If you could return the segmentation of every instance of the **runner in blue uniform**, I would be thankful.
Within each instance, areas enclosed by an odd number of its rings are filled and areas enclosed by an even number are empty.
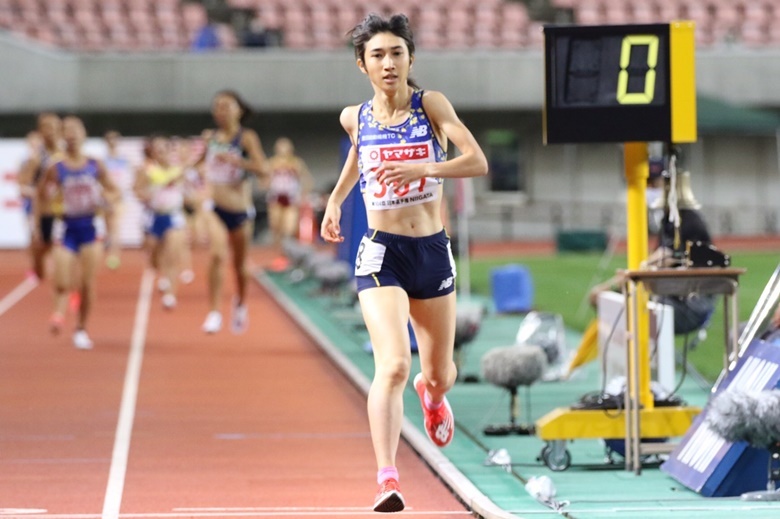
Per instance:
[[[487,160],[472,134],[457,116],[447,97],[436,91],[422,91],[409,78],[415,47],[407,16],[398,14],[386,19],[372,13],[351,31],[359,70],[369,77],[375,96],[363,104],[344,108],[339,119],[353,143],[338,181],[328,201],[321,228],[321,237],[332,244],[344,240],[340,233],[341,205],[358,181],[366,207],[369,230],[359,246],[355,271],[363,316],[369,331],[374,354],[375,372],[368,398],[368,413],[378,472],[379,489],[374,502],[375,512],[397,512],[406,506],[400,491],[396,457],[403,414],[403,391],[410,374],[411,356],[407,323],[410,318],[416,335],[422,372],[415,377],[414,382],[424,413],[424,427],[430,439],[438,446],[446,446],[452,439],[455,421],[445,395],[457,379],[453,356],[456,308],[454,279],[456,274],[448,235],[443,227],[441,211],[444,178],[473,177],[487,174]],[[462,155],[446,162],[448,141],[458,148]]]
[[[232,303],[231,331],[241,333],[247,328],[248,320],[246,301],[249,274],[246,263],[251,241],[254,210],[251,195],[250,174],[263,175],[266,158],[256,131],[243,126],[252,112],[237,92],[221,91],[215,97],[212,104],[212,113],[217,129],[208,132],[207,146],[204,155],[197,163],[205,169],[205,178],[211,192],[214,213],[219,221],[210,224],[210,259],[208,277],[210,310],[202,326],[203,331],[210,334],[218,332],[222,325],[221,300],[224,274],[223,267],[228,255],[228,250],[232,250],[232,265],[236,280],[236,294]]]
[[[121,195],[112,181],[103,163],[82,153],[82,147],[87,134],[82,122],[78,117],[70,116],[63,119],[64,154],[62,158],[47,168],[38,184],[38,196],[35,203],[36,213],[55,192],[62,198],[62,217],[55,223],[54,238],[54,258],[55,310],[50,321],[52,332],[58,333],[63,325],[68,293],[72,287],[80,293],[80,301],[75,332],[73,336],[74,346],[79,349],[91,349],[94,344],[85,330],[95,298],[95,282],[96,272],[101,260],[103,247],[101,241],[105,231],[105,222],[97,214],[104,204],[114,204]],[[76,280],[72,279],[74,262],[81,268]]]

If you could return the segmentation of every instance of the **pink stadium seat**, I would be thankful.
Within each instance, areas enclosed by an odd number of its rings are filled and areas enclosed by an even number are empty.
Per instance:
[[[633,15],[631,11],[628,3],[620,2],[611,2],[606,4],[604,14],[605,16],[604,23],[609,24],[627,24],[632,22]]]
[[[640,0],[634,0],[632,4],[633,19],[633,23],[643,24],[654,23],[658,23],[663,21],[660,13],[656,5],[652,2],[644,2]]]
[[[341,48],[346,47],[346,40],[335,33],[331,30],[322,28],[314,31],[313,34],[313,47],[317,49],[326,50]]]
[[[296,49],[302,49],[309,48],[311,45],[309,35],[304,28],[292,28],[294,29],[284,31],[283,38],[283,43],[285,47]]]
[[[289,4],[284,13],[284,27],[285,31],[296,30],[306,30],[309,26],[310,19],[307,11],[301,7]]]
[[[103,14],[102,22],[105,28],[109,30],[115,27],[126,27],[128,22],[124,14],[120,11],[105,11]]]
[[[159,45],[166,50],[179,50],[186,47],[186,38],[184,38],[181,32],[174,25],[169,27],[162,27],[159,35]]]
[[[205,8],[201,4],[191,3],[182,4],[182,10],[183,24],[187,29],[189,31],[195,30],[200,28],[206,23],[207,19]]]
[[[481,4],[475,7],[474,13],[475,33],[478,28],[487,28],[492,29],[497,26],[499,17],[500,17],[498,9],[495,5]]]
[[[97,11],[82,9],[74,11],[73,16],[76,23],[83,31],[91,30],[97,30],[102,26],[102,22],[98,16]]]
[[[439,9],[427,5],[418,11],[417,25],[417,32],[423,31],[426,33],[438,33],[443,26],[444,22],[444,18]],[[436,40],[433,36],[430,36],[430,40],[434,45]]]
[[[80,36],[73,25],[66,25],[59,28],[59,35],[60,45],[69,48],[76,48],[80,40]]]
[[[494,28],[476,26],[474,32],[474,48],[485,48],[487,49],[496,47],[498,42],[498,36]]]
[[[695,26],[695,43],[697,48],[706,48],[712,46],[714,42],[714,39],[711,27],[701,26]]]
[[[153,0],[123,0],[127,10],[129,11],[134,10],[150,10],[151,6],[156,2]]]
[[[70,17],[64,5],[58,5],[50,7],[47,11],[47,15],[48,21],[51,25],[57,26],[61,25],[70,21]]]
[[[123,0],[105,0],[97,2],[96,6],[105,12],[107,10],[123,10],[125,5]],[[76,0],[78,1],[82,1],[86,3],[90,2],[90,0]]]
[[[751,2],[746,2],[743,6],[744,21],[759,24],[768,25],[769,21],[771,20],[772,12],[771,4],[769,4],[760,0],[756,0]]]
[[[129,46],[131,39],[130,33],[126,25],[118,25],[113,27],[109,27],[107,32],[108,48],[115,50],[123,50],[125,46]]]
[[[537,48],[542,49],[544,42],[543,23],[539,22],[532,22],[528,24],[527,31],[527,36],[525,44],[526,47]]]
[[[458,32],[465,32],[469,30],[473,24],[471,15],[464,7],[455,5],[449,9],[445,27],[447,31]]]
[[[334,11],[330,8],[324,5],[319,5],[311,9],[311,23],[314,30],[319,30],[325,28],[329,29],[335,25],[336,19]]]
[[[768,39],[767,44],[773,46],[780,46],[780,23],[774,23],[769,25],[768,30]]]
[[[148,29],[154,25],[154,20],[148,10],[134,9],[128,13],[128,20],[131,26],[138,31],[143,31]]]
[[[425,28],[418,31],[416,35],[416,44],[419,49],[434,50],[442,49],[444,46],[444,41],[440,33],[436,30]]]
[[[745,22],[740,27],[739,39],[741,43],[747,47],[754,48],[766,46],[769,42],[769,36],[765,26],[761,23]]]
[[[283,16],[276,10],[265,10],[260,11],[260,18],[264,27],[268,29],[277,30],[281,29],[283,26]]]
[[[525,27],[530,20],[528,12],[524,4],[512,2],[510,3],[504,3],[501,16],[505,24],[517,27]]]
[[[107,43],[107,38],[105,33],[99,29],[92,29],[84,32],[80,42],[81,49],[89,51],[102,51]]]
[[[447,33],[445,36],[445,47],[448,49],[455,49],[457,50],[470,48],[472,45],[472,38],[466,31],[453,31]]]
[[[501,31],[498,43],[498,46],[502,48],[512,49],[523,48],[526,44],[526,28],[509,28],[505,27]]]
[[[604,6],[597,0],[582,0],[575,9],[575,20],[578,24],[589,25],[603,24],[606,16],[604,12]]]
[[[20,16],[22,22],[27,25],[35,25],[41,23],[44,18],[44,16],[37,3],[25,3],[18,7]]]
[[[660,17],[663,22],[667,23],[673,20],[685,18],[681,14],[680,3],[676,0],[659,0],[658,5],[658,10]]]
[[[255,0],[228,0],[228,5],[233,8],[244,9],[253,9],[257,8]]]
[[[340,6],[337,10],[336,15],[336,24],[338,32],[343,35],[359,23],[361,15],[354,6],[348,5],[344,6]]]
[[[155,16],[156,24],[162,29],[170,28],[179,26],[181,21],[181,17],[179,13],[174,10],[156,10]]]

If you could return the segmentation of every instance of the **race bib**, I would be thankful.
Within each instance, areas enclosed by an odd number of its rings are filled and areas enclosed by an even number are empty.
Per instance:
[[[209,157],[207,164],[207,177],[210,182],[214,184],[236,184],[241,182],[244,178],[244,171],[231,163],[223,160],[215,154]],[[232,155],[240,157],[239,152],[227,151]]]
[[[175,186],[167,186],[157,189],[152,196],[151,207],[156,211],[162,213],[169,213],[181,208],[183,204],[183,192]]]
[[[386,249],[385,245],[375,242],[364,236],[360,242],[356,258],[355,267],[355,276],[361,276],[370,275],[379,272],[381,269]]]
[[[383,162],[400,161],[411,163],[425,163],[433,161],[434,155],[431,141],[422,143],[402,144],[368,145],[362,146],[360,151],[364,184],[364,198],[367,209],[381,210],[413,205],[429,202],[438,198],[440,190],[441,179],[425,177],[406,185],[393,187],[377,181],[377,170]]]

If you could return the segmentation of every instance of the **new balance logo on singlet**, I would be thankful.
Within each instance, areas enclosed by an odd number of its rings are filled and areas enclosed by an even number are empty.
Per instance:
[[[428,127],[426,126],[417,126],[412,129],[410,136],[411,139],[425,137],[428,135]]]

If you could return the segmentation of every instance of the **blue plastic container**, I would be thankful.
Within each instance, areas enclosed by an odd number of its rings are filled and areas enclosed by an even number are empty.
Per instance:
[[[496,268],[491,271],[491,279],[493,299],[496,312],[501,313],[522,313],[530,311],[533,306],[533,285],[530,273],[525,266],[514,264]]]

